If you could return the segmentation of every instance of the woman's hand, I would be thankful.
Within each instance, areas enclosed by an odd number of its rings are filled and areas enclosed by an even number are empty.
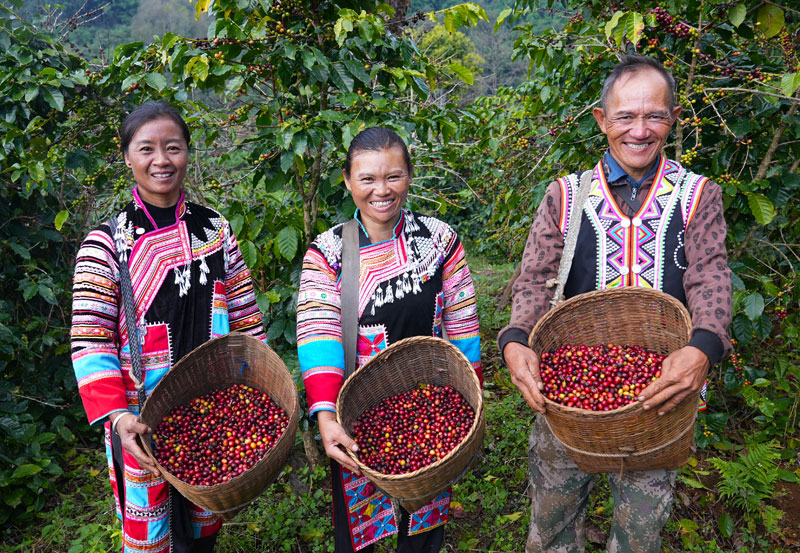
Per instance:
[[[156,476],[160,476],[160,472],[155,463],[150,459],[139,445],[136,439],[137,435],[141,435],[143,440],[145,434],[150,434],[152,431],[148,426],[140,422],[134,414],[129,412],[119,412],[111,415],[112,425],[116,419],[115,428],[120,437],[123,448],[135,458],[141,468],[148,470]]]
[[[336,415],[331,411],[318,411],[317,414],[319,429],[326,455],[337,462],[348,470],[356,474],[361,474],[358,465],[340,448],[344,447],[354,452],[358,452],[358,447],[355,441],[348,436],[344,429],[336,420]]]
[[[541,392],[542,384],[539,369],[539,359],[535,352],[528,347],[518,342],[510,342],[504,347],[503,356],[510,372],[512,381],[520,390],[525,400],[531,408],[543,414],[545,413],[545,404],[544,397]]]

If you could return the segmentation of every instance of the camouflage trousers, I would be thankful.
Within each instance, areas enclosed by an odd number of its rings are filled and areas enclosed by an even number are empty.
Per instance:
[[[525,553],[584,553],[586,540],[584,525],[589,494],[598,476],[584,473],[573,463],[563,446],[552,433],[542,417],[537,416],[529,438],[529,473],[532,503],[530,526]],[[660,533],[669,516],[677,471],[655,470],[626,472],[620,480],[619,474],[607,474],[614,501],[613,520],[607,543],[607,551],[613,553],[659,553],[661,545]]]

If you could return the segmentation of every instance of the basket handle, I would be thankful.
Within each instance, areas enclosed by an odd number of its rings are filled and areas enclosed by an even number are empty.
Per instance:
[[[564,300],[564,290],[572,264],[583,215],[583,210],[591,188],[593,170],[587,170],[582,173],[576,199],[573,205],[573,215],[569,221],[569,226],[563,248],[557,276],[555,279],[549,279],[546,283],[546,287],[550,288],[556,285],[556,290],[550,303],[554,306]],[[563,210],[569,206],[562,206]]]
[[[343,225],[342,237],[343,243],[341,283],[341,322],[345,364],[344,369],[344,381],[355,371],[359,299],[358,294],[360,257],[358,220],[352,219]]]

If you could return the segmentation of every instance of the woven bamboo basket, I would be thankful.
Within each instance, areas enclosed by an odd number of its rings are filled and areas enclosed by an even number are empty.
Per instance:
[[[142,409],[141,420],[152,429],[175,407],[210,392],[237,384],[247,385],[266,393],[288,414],[289,424],[275,444],[254,466],[232,479],[212,486],[190,485],[171,474],[165,467],[157,465],[163,476],[187,499],[227,520],[232,518],[264,490],[281,471],[294,445],[299,416],[299,405],[295,383],[280,357],[261,340],[245,334],[232,333],[209,341],[196,348],[177,362],[155,387]],[[148,456],[155,462],[149,439],[139,441]]]
[[[687,461],[692,451],[699,392],[687,398],[665,415],[659,416],[656,410],[644,410],[638,401],[612,411],[593,411],[560,405],[546,398],[546,422],[579,468],[588,473],[635,470],[676,469]],[[683,347],[689,340],[691,328],[690,314],[679,301],[665,293],[641,287],[627,287],[588,292],[561,302],[538,321],[529,338],[530,347],[539,355],[563,345],[598,345],[610,343],[621,345],[637,345],[667,355]]]
[[[372,358],[347,379],[340,391],[337,401],[337,420],[351,437],[353,424],[362,413],[381,402],[384,398],[416,388],[422,383],[440,386],[450,385],[460,392],[475,412],[475,418],[467,436],[443,458],[427,466],[406,474],[389,475],[378,472],[363,464],[354,453],[348,450],[347,454],[357,463],[362,473],[383,492],[396,500],[409,512],[416,511],[449,487],[465,474],[482,446],[485,427],[485,416],[482,392],[478,378],[469,361],[455,346],[440,338],[420,336],[398,341]]]

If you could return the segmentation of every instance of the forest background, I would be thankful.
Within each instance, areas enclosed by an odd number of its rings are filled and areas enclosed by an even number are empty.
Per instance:
[[[532,416],[501,365],[493,338],[508,319],[508,288],[532,218],[547,184],[555,177],[593,164],[605,143],[590,113],[618,51],[653,54],[675,73],[683,113],[665,149],[668,155],[722,185],[734,282],[734,355],[711,372],[709,408],[699,414],[695,431],[696,453],[680,472],[672,516],[664,532],[664,551],[790,551],[800,546],[799,316],[800,218],[800,13],[793,4],[764,1],[539,1],[457,3],[340,1],[196,0],[67,1],[56,7],[12,0],[0,7],[0,360],[0,528],[3,551],[110,551],[120,547],[119,525],[113,518],[99,430],[86,423],[69,357],[71,276],[77,247],[88,231],[128,200],[132,182],[118,152],[118,125],[132,106],[161,97],[181,107],[193,132],[194,153],[186,187],[190,198],[220,208],[232,224],[254,277],[270,343],[293,373],[303,398],[295,347],[294,313],[301,256],[313,236],[352,215],[354,206],[341,183],[341,166],[348,143],[360,129],[376,123],[394,127],[409,141],[416,167],[409,204],[453,223],[465,242],[478,289],[486,380],[487,432],[482,462],[457,485],[445,546],[450,551],[521,551],[527,527],[526,439]],[[266,493],[222,530],[218,551],[332,551],[328,480],[313,426],[304,416],[290,464]],[[601,551],[613,507],[602,479],[589,502],[589,551]]]

